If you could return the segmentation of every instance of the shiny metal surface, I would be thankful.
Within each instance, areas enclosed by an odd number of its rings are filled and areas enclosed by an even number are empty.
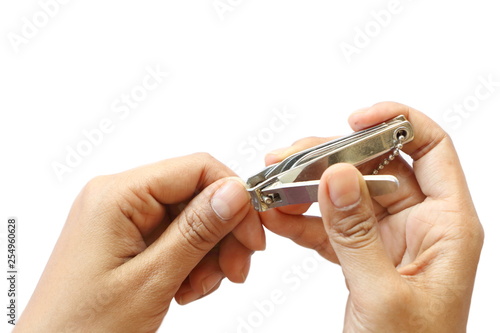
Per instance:
[[[247,183],[254,207],[257,211],[264,211],[268,209],[292,204],[313,202],[317,201],[317,187],[322,173],[330,166],[336,163],[350,163],[357,166],[391,151],[402,136],[404,137],[402,144],[412,141],[414,136],[411,124],[402,115],[391,120],[364,130],[305,150],[289,156],[281,162],[268,167],[248,179]],[[397,189],[397,179],[384,176],[364,176],[371,187],[370,192],[372,196],[384,194],[388,191]]]

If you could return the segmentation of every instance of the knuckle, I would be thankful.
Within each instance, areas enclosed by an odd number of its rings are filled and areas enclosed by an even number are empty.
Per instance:
[[[209,163],[214,162],[216,161],[215,157],[213,157],[210,153],[206,152],[198,152],[193,154],[194,157],[200,160],[205,161]]]
[[[481,245],[484,243],[485,235],[484,227],[482,225],[478,220],[478,222],[476,226],[476,239],[478,239],[480,241]]]
[[[402,311],[407,310],[401,306],[411,304],[416,300],[414,296],[408,289],[404,288],[397,288],[397,292],[389,291],[390,292],[381,293],[379,297],[380,301],[389,312]]]
[[[366,298],[364,299],[372,304],[369,305],[375,307],[380,304],[385,305],[377,311],[383,312],[381,318],[387,318],[388,315],[393,315],[400,318],[408,318],[413,313],[412,309],[419,308],[416,306],[418,302],[415,295],[407,285],[400,283],[400,280],[393,280],[384,282],[384,287],[377,290],[371,297]]]
[[[471,237],[475,244],[478,251],[482,251],[481,250],[484,244],[485,234],[484,229],[482,225],[478,220],[477,222],[473,227],[471,233],[472,233]]]
[[[191,246],[197,250],[202,251],[208,251],[213,245],[219,241],[219,231],[210,215],[203,209],[185,209],[182,214],[181,223],[178,223],[179,231],[180,233]]]
[[[112,187],[112,180],[113,182],[112,176],[107,175],[105,176],[97,176],[88,181],[81,191],[81,196],[83,200],[93,199],[98,198],[105,198],[109,197],[106,194],[110,187]]]
[[[312,247],[312,249],[321,255],[324,256],[332,257],[332,256],[336,258],[336,255],[334,251],[330,241],[326,235],[325,236],[321,241],[320,241]]]
[[[232,171],[228,167],[222,163],[209,153],[205,152],[198,152],[191,155],[192,158],[196,161],[199,166],[202,166],[203,170],[203,175],[215,180],[223,177],[233,175]]]
[[[340,219],[331,225],[330,237],[333,237],[336,243],[347,247],[358,248],[363,247],[374,241],[376,239],[375,235],[376,231],[376,218],[369,212],[363,211],[348,215]]]
[[[104,186],[109,180],[109,176],[96,176],[88,181],[84,188],[85,190],[90,191],[94,191],[98,190]]]

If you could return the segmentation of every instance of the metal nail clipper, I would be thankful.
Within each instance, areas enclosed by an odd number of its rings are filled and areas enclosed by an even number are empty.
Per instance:
[[[247,185],[254,207],[258,211],[265,211],[272,208],[295,204],[316,202],[318,198],[318,192],[319,180],[324,171],[330,166],[336,163],[349,163],[357,166],[392,151],[390,155],[376,168],[373,175],[364,176],[371,196],[376,196],[391,193],[399,188],[399,183],[396,177],[389,175],[377,175],[380,170],[398,155],[400,150],[405,143],[412,141],[414,136],[412,126],[403,115],[375,126],[349,135],[296,153],[286,158],[281,162],[269,166],[247,180]]]

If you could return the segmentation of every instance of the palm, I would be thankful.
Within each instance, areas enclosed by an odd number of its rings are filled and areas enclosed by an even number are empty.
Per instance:
[[[406,209],[393,215],[389,215],[379,220],[379,229],[381,238],[388,255],[391,259],[395,266],[404,266],[414,260],[417,256],[421,247],[425,233],[421,232],[422,227],[422,223],[426,218],[426,208],[427,204],[425,202],[413,206]]]
[[[413,262],[426,250],[443,238],[450,229],[446,228],[449,219],[443,219],[439,217],[451,212],[450,207],[447,207],[446,201],[427,198],[422,202],[414,205],[404,210],[393,215],[389,215],[379,220],[379,229],[381,238],[388,255],[396,267],[403,267]]]

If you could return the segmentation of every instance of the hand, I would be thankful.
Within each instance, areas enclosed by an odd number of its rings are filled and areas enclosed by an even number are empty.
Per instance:
[[[224,277],[234,282],[243,282],[248,274],[251,253],[265,248],[265,237],[258,215],[251,207],[248,194],[239,179],[226,177],[235,175],[226,167],[204,153],[168,160],[115,175],[99,177],[89,182],[74,202],[65,226],[34,294],[16,327],[19,331],[54,332],[152,332],[158,329],[173,297],[181,304],[186,304],[216,290]]]
[[[348,122],[356,132],[401,114],[405,115],[414,127],[415,139],[404,146],[404,150],[413,160],[413,169],[401,158],[394,160],[382,171],[397,176],[401,185],[397,192],[374,198],[370,197],[360,172],[349,164],[340,164],[330,167],[321,178],[318,197],[322,219],[302,216],[308,206],[287,207],[262,214],[263,222],[268,229],[287,237],[304,246],[315,249],[326,258],[341,265],[349,291],[344,323],[346,332],[465,332],[476,270],[483,241],[483,231],[473,205],[459,160],[450,138],[439,126],[423,114],[404,105],[393,103],[380,103],[351,115]],[[295,146],[267,156],[267,163],[273,163],[297,151],[317,144],[325,140],[310,138],[298,142]],[[363,167],[372,171],[380,161]]]

